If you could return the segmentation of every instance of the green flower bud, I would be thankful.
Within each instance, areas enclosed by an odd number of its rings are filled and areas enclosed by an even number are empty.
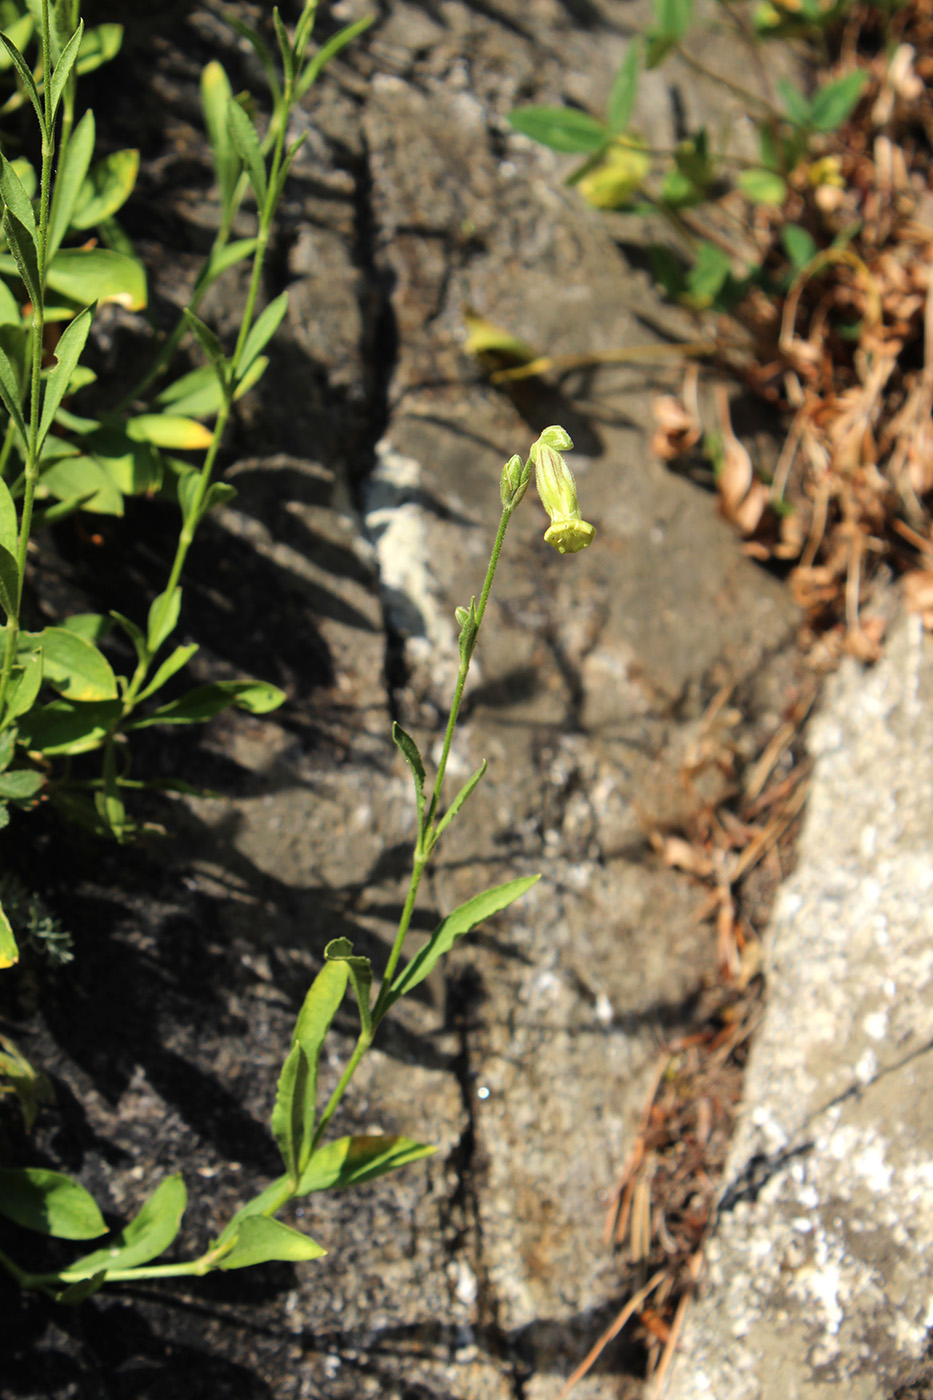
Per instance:
[[[524,496],[530,480],[531,472],[531,462],[523,463],[521,457],[516,454],[506,463],[503,469],[500,494],[503,506],[516,507]]]
[[[561,553],[577,552],[587,547],[595,536],[595,528],[581,517],[574,478],[562,455],[562,451],[572,448],[572,442],[568,434],[559,426],[552,426],[544,430],[531,449],[531,459],[534,463],[537,491],[552,522],[544,537],[545,541]]]

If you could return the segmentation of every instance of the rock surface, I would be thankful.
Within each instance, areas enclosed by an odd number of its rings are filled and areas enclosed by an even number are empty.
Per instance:
[[[600,533],[585,556],[558,558],[541,543],[545,517],[529,496],[511,531],[450,767],[454,780],[488,759],[489,772],[436,864],[416,932],[484,885],[538,870],[545,876],[529,897],[470,941],[397,1017],[358,1077],[337,1128],[397,1131],[438,1144],[434,1158],[353,1194],[317,1198],[291,1215],[331,1251],[315,1265],[95,1297],[74,1314],[4,1293],[19,1322],[5,1386],[19,1400],[73,1396],[453,1400],[549,1400],[617,1309],[618,1268],[600,1242],[605,1200],[639,1115],[658,1039],[689,1027],[694,997],[712,963],[711,939],[695,925],[696,893],[653,856],[645,832],[688,819],[680,756],[717,689],[733,683],[747,712],[750,751],[776,727],[786,702],[794,612],[780,584],[743,558],[708,497],[649,458],[650,393],[675,375],[631,366],[593,371],[510,397],[492,389],[463,351],[465,305],[545,349],[582,353],[691,330],[659,302],[647,275],[621,257],[605,220],[561,186],[564,163],[510,132],[504,117],[516,101],[573,98],[598,110],[643,8],[602,0],[403,3],[377,5],[378,24],[326,74],[301,115],[310,137],[294,167],[264,292],[290,291],[290,315],[262,388],[245,402],[225,469],[240,496],[206,526],[185,579],[186,627],[203,646],[203,675],[257,673],[288,688],[290,706],[269,718],[226,717],[194,756],[167,736],[144,759],[228,794],[173,810],[178,842],[165,854],[88,862],[60,875],[80,956],[16,1014],[14,1036],[57,1077],[65,1127],[40,1131],[42,1161],[77,1172],[121,1219],[165,1173],[182,1169],[193,1189],[186,1254],[278,1169],[267,1118],[292,1021],[327,940],[342,933],[380,963],[403,895],[413,817],[409,779],[388,735],[397,716],[435,756],[457,657],[453,609],[478,591],[496,524],[500,466],[555,421],[572,432],[581,502]],[[118,126],[150,114],[133,235],[154,263],[156,320],[168,324],[210,236],[211,204],[195,94],[200,64],[220,55],[235,87],[259,84],[248,51],[217,17],[227,10],[264,24],[265,5],[214,3],[147,12],[130,32],[130,76],[101,93]],[[158,589],[174,523],[146,516],[117,578],[131,612]],[[645,83],[640,119],[660,143],[675,133],[677,74]],[[623,1349],[578,1387],[579,1400],[618,1400],[641,1391]],[[72,542],[71,585],[104,607],[105,566],[82,538]],[[229,336],[240,289],[220,283],[203,311]],[[330,1088],[353,1039],[348,1010],[321,1075]],[[686,95],[725,122],[732,108],[722,92],[691,86]],[[366,7],[340,3],[325,20],[331,30]]]
[[[808,740],[816,761],[797,869],[780,891],[767,946],[768,1001],[745,1079],[745,1105],[729,1161],[717,1224],[708,1250],[709,1280],[691,1314],[668,1400],[827,1400],[843,1391],[855,1400],[931,1393],[916,1370],[933,1324],[933,667],[931,648],[915,619],[899,625],[880,664],[871,673],[848,661],[829,684]]]

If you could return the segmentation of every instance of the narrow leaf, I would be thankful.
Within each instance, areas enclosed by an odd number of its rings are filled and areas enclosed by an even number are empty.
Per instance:
[[[106,1233],[107,1227],[93,1197],[79,1184],[63,1174],[39,1168],[0,1168],[0,1214],[29,1230],[63,1239],[90,1239]]]
[[[626,129],[630,121],[637,91],[638,76],[641,59],[641,48],[637,40],[631,40],[627,48],[626,53],[614,80],[607,107],[607,125],[612,135],[618,135]]]
[[[294,78],[294,54],[291,43],[277,6],[273,10],[273,21],[287,83],[291,83]]]
[[[87,175],[95,143],[95,125],[93,112],[88,110],[74,130],[65,150],[64,160],[59,163],[54,190],[48,240],[47,260],[51,259],[59,247],[69,227]]]
[[[325,948],[324,955],[327,961],[345,961],[360,1013],[361,1029],[368,1035],[372,1027],[371,1002],[371,992],[373,977],[370,959],[364,956],[353,954],[351,942],[344,937],[329,941]]]
[[[40,305],[41,295],[36,247],[31,234],[27,228],[12,212],[8,205],[4,211],[0,226],[11,250],[15,264],[33,306]]]
[[[12,211],[28,231],[35,245],[38,246],[38,235],[31,198],[25,189],[14,165],[7,160],[5,156],[0,156],[0,198],[5,206]]]
[[[175,450],[199,450],[207,448],[213,441],[213,433],[202,424],[193,419],[177,415],[158,413],[139,415],[126,421],[126,432],[131,439],[149,442],[160,448]]]
[[[486,772],[487,766],[486,760],[483,760],[482,764],[470,777],[457,794],[437,826],[436,833],[437,839],[452,821],[476,787]]]
[[[607,144],[611,134],[603,124],[585,112],[576,109],[539,106],[527,106],[513,109],[508,115],[508,121],[514,130],[540,143],[558,151],[572,153],[595,152]]]
[[[540,876],[519,878],[484,892],[461,905],[440,924],[424,947],[412,959],[396,978],[391,987],[391,1002],[409,992],[427,977],[442,956],[451,950],[456,941],[486,919],[506,908],[525,893],[539,880]]]
[[[137,1214],[114,1239],[112,1243],[78,1259],[61,1271],[61,1278],[66,1282],[92,1277],[100,1270],[133,1268],[146,1263],[162,1254],[176,1238],[187,1202],[187,1192],[182,1176],[176,1173],[165,1180],[153,1191]]]
[[[810,107],[810,121],[815,130],[828,133],[836,130],[851,114],[861,97],[869,78],[867,69],[856,69],[822,86],[812,100]]]
[[[186,307],[183,312],[186,323],[210,361],[219,371],[224,365],[224,354],[222,345],[215,333],[202,321]]]
[[[256,198],[257,205],[261,210],[264,206],[267,190],[267,175],[258,136],[250,118],[237,101],[231,100],[228,110],[228,118],[232,142],[245,167]]]
[[[18,374],[1,341],[0,343],[0,397],[19,433],[23,445],[27,440],[27,433],[20,400],[21,392]]]
[[[39,443],[40,447],[51,427],[56,413],[64,397],[87,340],[94,314],[94,308],[89,306],[77,316],[65,330],[60,338],[55,351],[56,363],[47,378],[44,391],[39,432]]]
[[[174,675],[183,668],[198,650],[198,644],[191,644],[177,647],[159,667],[149,684],[138,694],[137,701],[143,701],[155,693]]]
[[[16,69],[25,89],[26,93],[34,108],[42,134],[46,135],[46,127],[44,111],[32,72],[23,55],[7,34],[0,31],[0,41]]]
[[[234,1248],[217,1263],[221,1270],[233,1270],[272,1261],[293,1262],[304,1262],[323,1256],[327,1251],[310,1238],[274,1219],[263,1215],[251,1215],[241,1223]]]
[[[371,14],[349,24],[332,36],[317,52],[307,64],[295,86],[296,98],[300,100],[317,78],[322,70],[349,44],[367,29],[375,20],[375,14]]]
[[[10,553],[15,554],[18,541],[18,527],[16,507],[6,482],[0,477],[0,546],[6,548]]]
[[[53,69],[50,88],[51,106],[51,118],[53,122],[67,82],[76,61],[84,30],[83,21],[79,21],[78,27],[67,43]]]
[[[158,595],[150,606],[147,624],[147,645],[151,655],[155,655],[161,646],[174,630],[178,621],[182,598],[182,590],[176,587]]]
[[[20,580],[16,557],[8,550],[0,546],[0,605],[8,619],[16,617],[18,612]]]
[[[214,682],[198,687],[180,698],[161,707],[149,716],[131,722],[127,728],[140,729],[163,723],[180,724],[203,723],[231,705],[253,714],[267,713],[282,704],[286,698],[285,693],[271,684],[257,681]]]
[[[69,226],[80,231],[104,224],[126,203],[135,186],[140,164],[140,152],[132,147],[111,152],[91,168],[80,190]]]
[[[419,837],[423,831],[423,818],[425,802],[424,786],[426,778],[426,773],[420,753],[415,742],[398,723],[393,723],[392,738],[408,764],[411,771],[415,789]]]
[[[315,1152],[301,1176],[296,1194],[300,1196],[325,1189],[342,1189],[352,1186],[357,1186],[433,1154],[438,1149],[406,1137],[386,1135],[343,1137],[329,1143]]]
[[[216,60],[206,64],[201,77],[201,104],[213,157],[225,217],[231,215],[240,169],[240,161],[231,139],[228,117],[228,108],[232,95],[232,89],[223,67]]]
[[[277,1144],[288,1176],[292,1182],[297,1182],[301,1169],[299,1163],[303,1147],[310,1143],[314,1125],[315,1087],[308,1058],[300,1043],[295,1042],[292,1046],[280,1073],[271,1120],[271,1130]]]
[[[309,1160],[315,1120],[318,1064],[324,1040],[345,993],[349,971],[344,961],[330,961],[325,963],[311,985],[296,1021],[291,1050],[285,1064],[273,1115],[273,1132],[286,1118],[301,1125],[294,1133],[294,1150],[285,1166],[293,1180],[297,1180]]]
[[[245,374],[277,330],[288,308],[288,291],[282,293],[266,306],[249,331],[237,367],[238,380]]]

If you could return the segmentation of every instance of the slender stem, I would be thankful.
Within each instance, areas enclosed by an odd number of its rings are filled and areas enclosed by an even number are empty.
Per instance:
[[[345,1067],[338,1083],[331,1095],[316,1127],[312,1142],[312,1153],[316,1150],[336,1109],[340,1102],[359,1064],[371,1045],[373,1036],[361,1031],[353,1052]],[[375,1015],[372,1027],[375,1028]]]

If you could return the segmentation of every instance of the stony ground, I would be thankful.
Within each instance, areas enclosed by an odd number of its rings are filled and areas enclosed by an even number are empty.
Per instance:
[[[68,844],[50,827],[19,851],[24,878],[46,889],[76,937],[76,963],[58,975],[27,968],[4,1024],[56,1081],[57,1102],[20,1156],[78,1173],[121,1219],[163,1174],[183,1170],[192,1196],[184,1251],[197,1249],[243,1196],[277,1171],[266,1120],[292,1020],[327,939],[344,933],[373,958],[383,957],[403,884],[413,821],[407,780],[388,737],[395,716],[433,748],[455,664],[454,608],[478,590],[498,512],[500,465],[555,420],[574,435],[581,498],[600,535],[585,556],[558,558],[541,544],[544,517],[529,499],[510,539],[452,764],[456,777],[487,757],[491,771],[435,869],[418,929],[484,884],[541,869],[545,879],[521,905],[486,928],[387,1030],[341,1114],[342,1129],[400,1131],[438,1144],[436,1157],[354,1194],[317,1200],[294,1217],[331,1251],[317,1264],[103,1294],[72,1312],[3,1289],[3,1315],[15,1318],[0,1391],[18,1400],[363,1398],[549,1400],[625,1299],[633,1277],[600,1241],[607,1199],[637,1124],[660,1042],[690,1029],[715,966],[714,934],[696,921],[697,891],[656,857],[647,833],[679,829],[691,813],[682,762],[714,694],[733,683],[738,748],[757,753],[799,694],[794,610],[778,580],[743,558],[705,493],[649,457],[650,393],[670,375],[620,367],[508,398],[490,387],[462,349],[468,305],[537,345],[576,352],[687,331],[658,300],[635,247],[620,251],[599,216],[560,187],[560,163],[509,133],[504,115],[520,99],[601,101],[642,9],[610,0],[413,3],[376,4],[377,24],[306,102],[307,141],[289,186],[265,292],[291,291],[289,318],[261,390],[244,404],[224,469],[240,496],[206,528],[186,585],[186,629],[201,643],[204,674],[260,674],[289,690],[289,705],[268,720],[222,719],[197,743],[159,735],[140,751],[140,770],[178,772],[223,795],[156,809],[170,834],[126,853]],[[98,127],[143,146],[141,190],[126,222],[153,267],[155,319],[165,324],[210,235],[213,206],[196,96],[200,65],[221,56],[236,88],[259,84],[247,51],[219,20],[224,10],[262,19],[264,5],[172,5],[129,22],[127,68],[97,86]],[[145,503],[99,547],[74,526],[61,531],[35,583],[41,605],[112,606],[115,582],[129,608],[157,588],[171,543],[172,516]],[[623,1340],[577,1389],[581,1400],[640,1396],[643,1352]],[[664,134],[682,104],[724,104],[677,70],[646,85],[643,125]],[[136,330],[115,319],[99,351],[113,366],[136,354]],[[225,283],[205,313],[229,330],[238,289]],[[363,8],[343,3],[321,17],[325,33]]]

